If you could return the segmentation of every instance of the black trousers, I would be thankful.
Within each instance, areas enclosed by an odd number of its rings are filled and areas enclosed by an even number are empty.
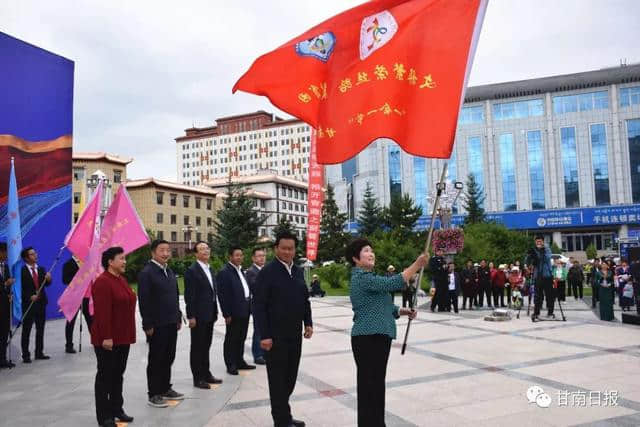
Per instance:
[[[351,343],[357,370],[357,418],[359,427],[378,427],[385,426],[385,383],[387,364],[390,352],[391,338],[386,335],[378,334],[374,335],[356,336],[351,337]]]
[[[512,289],[510,285],[503,288],[503,297],[505,293],[506,295],[506,303],[510,308],[512,301]],[[505,304],[501,305],[504,306],[504,305]]]
[[[227,325],[223,347],[224,358],[227,369],[231,370],[236,369],[246,363],[244,360],[244,344],[246,339],[249,321],[248,317],[245,318],[233,317],[231,323]]]
[[[291,338],[274,338],[271,350],[265,353],[272,416],[276,427],[284,426],[288,426],[292,419],[289,399],[294,390],[297,378],[301,352],[302,336]]]
[[[71,321],[66,323],[65,328],[66,348],[73,348],[73,335],[76,319],[79,313],[76,313]],[[82,312],[88,327],[89,332],[90,330],[92,318],[89,311],[89,298],[83,298],[82,305]]]
[[[504,303],[504,299],[503,288],[493,287],[492,288],[493,301],[493,305],[495,308],[499,307],[500,303],[501,301],[503,307]]]
[[[582,299],[583,297],[583,289],[582,282],[569,281],[569,283],[568,290],[572,290],[573,295],[577,301],[578,298]],[[569,291],[568,295],[570,296],[571,294]]]
[[[456,314],[457,312],[458,314],[458,293],[454,290],[448,290],[448,308],[449,312],[452,308]]]
[[[474,303],[474,302],[476,298],[475,296],[464,296],[463,294],[463,301],[462,308],[465,309],[466,309],[467,299],[469,302],[469,308],[472,309],[474,305],[478,305]]]
[[[600,301],[599,300],[598,292],[599,292],[598,286],[593,282],[591,283],[592,295],[592,308],[595,308],[596,306],[596,302]]]
[[[123,412],[123,375],[126,369],[130,345],[119,345],[114,347],[110,352],[101,347],[94,347],[97,360],[97,371],[95,381],[96,416],[99,424],[107,420],[112,419],[117,415]]]
[[[487,302],[487,306],[491,306],[491,298],[492,296],[491,285],[489,284],[485,285],[480,285],[478,292],[478,298],[479,306],[483,308],[484,296],[486,295]]]
[[[147,373],[148,393],[149,397],[166,393],[171,387],[171,368],[175,359],[177,336],[177,323],[155,327],[153,335],[148,338],[149,347]]]
[[[8,340],[10,332],[10,321],[11,317],[9,300],[6,296],[2,296],[0,302],[0,364],[1,364],[7,361],[6,355],[7,355]]]
[[[553,314],[554,308],[555,298],[555,294],[553,286],[553,282],[552,278],[541,278],[536,281],[535,286],[534,314],[539,316],[543,301],[543,298],[546,298],[548,314]]]
[[[35,355],[37,356],[43,353],[44,332],[46,315],[46,305],[39,301],[33,305],[33,306],[25,318],[22,326],[21,345],[23,358],[30,357],[29,345],[31,330],[35,322],[36,332]],[[28,305],[23,307],[23,310],[27,310]]]
[[[565,297],[566,283],[565,281],[558,281],[557,291],[558,295],[558,300],[561,301],[565,301]]]
[[[214,322],[201,323],[196,319],[196,327],[190,329],[191,338],[190,357],[190,365],[194,382],[205,381],[212,375],[210,371],[210,348],[212,343]]]

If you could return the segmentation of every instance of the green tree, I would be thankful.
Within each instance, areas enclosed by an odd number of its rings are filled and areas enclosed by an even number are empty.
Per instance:
[[[398,230],[403,237],[406,237],[412,234],[417,221],[422,215],[422,207],[415,205],[411,197],[406,194],[400,195],[396,195],[392,196],[391,201],[388,207],[384,209],[384,216],[385,224],[392,230]]]
[[[125,276],[130,283],[137,282],[137,276],[144,266],[151,258],[150,245],[145,245],[130,253],[126,257],[127,264],[126,265]],[[151,241],[155,240],[156,236],[152,230],[146,228],[146,231]]]
[[[467,177],[466,188],[463,206],[467,212],[464,222],[464,225],[481,223],[485,221],[485,212],[482,206],[484,202],[485,198],[483,191],[479,184],[477,182],[473,174],[469,174]]]
[[[507,229],[504,225],[496,223],[479,223],[465,226],[464,231],[464,247],[462,251],[455,256],[455,262],[457,267],[462,267],[468,259],[478,263],[482,258],[488,261],[493,261],[496,265],[512,263],[517,260],[523,263],[527,250],[531,247],[533,243],[530,237],[525,233],[519,231]]]
[[[332,186],[328,184],[326,196],[322,208],[322,216],[320,228],[320,238],[318,252],[318,259],[321,261],[333,260],[337,262],[344,256],[346,246],[349,240],[349,236],[344,231],[344,226],[347,220],[347,215],[339,212],[335,199],[334,191]]]
[[[370,184],[368,181],[363,197],[363,203],[358,215],[357,220],[359,227],[359,233],[363,235],[369,236],[381,229],[384,224],[383,210],[373,192]]]
[[[222,208],[217,212],[217,217],[214,221],[214,226],[216,230],[216,240],[213,249],[215,254],[222,257],[226,257],[227,251],[231,246],[236,245],[242,248],[251,248],[257,243],[259,227],[263,225],[267,217],[261,218],[255,209],[255,201],[249,197],[244,189],[240,186],[233,183],[230,178],[227,185],[226,197],[224,200]]]
[[[292,223],[288,220],[286,214],[281,214],[277,224],[272,230],[272,232],[274,239],[280,232],[288,232],[294,234],[296,234],[295,230]]]
[[[425,242],[414,238],[406,239],[400,230],[394,230],[390,232],[378,233],[369,238],[376,256],[375,272],[379,274],[386,274],[387,267],[392,264],[398,273],[413,263],[418,256],[423,250]]]
[[[563,252],[562,248],[558,246],[555,242],[552,242],[551,249],[552,254],[560,254]]]
[[[318,268],[314,270],[314,273],[318,275],[321,280],[329,284],[330,288],[334,289],[338,289],[342,287],[343,283],[348,283],[348,278],[349,276],[348,271],[345,265],[340,263],[335,263],[330,265]]]
[[[585,252],[587,259],[592,260],[592,259],[596,259],[598,255],[597,256],[597,251],[596,247],[594,243],[590,243],[585,250]]]

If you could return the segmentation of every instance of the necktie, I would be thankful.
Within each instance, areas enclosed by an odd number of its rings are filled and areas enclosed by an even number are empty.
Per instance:
[[[38,275],[37,271],[35,267],[32,267],[32,276],[36,292],[39,288],[39,284]]]

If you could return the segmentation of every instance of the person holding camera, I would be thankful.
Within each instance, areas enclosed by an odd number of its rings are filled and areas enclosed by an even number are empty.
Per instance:
[[[431,273],[435,286],[435,294],[432,299],[431,307],[430,308],[433,313],[437,304],[439,313],[440,312],[446,311],[448,296],[448,276],[449,270],[446,261],[443,256],[444,252],[442,248],[438,247],[434,250],[436,255],[430,258],[428,268]]]
[[[548,317],[554,317],[553,313],[555,299],[553,285],[552,263],[551,252],[549,248],[545,246],[543,237],[538,235],[535,239],[535,247],[529,249],[526,263],[532,266],[532,272],[531,276],[534,283],[535,292],[534,307],[534,312],[531,319],[535,321],[539,317],[544,296],[547,302]]]

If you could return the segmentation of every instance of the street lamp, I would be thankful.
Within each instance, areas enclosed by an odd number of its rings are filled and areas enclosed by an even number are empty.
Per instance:
[[[104,190],[103,193],[102,205],[100,208],[100,220],[102,221],[111,203],[112,193],[111,189],[112,187],[111,181],[107,177],[101,170],[97,170],[88,178],[86,182],[87,191],[84,192],[88,195],[87,200],[90,200],[97,188],[100,182],[102,181]]]
[[[427,198],[430,203],[434,203],[437,195],[437,191],[441,192],[437,214],[441,222],[441,228],[447,229],[451,227],[451,221],[453,209],[464,186],[462,182],[456,182],[452,184],[449,180],[445,182],[436,184],[436,191],[429,196]]]
[[[192,241],[192,231],[194,231],[198,232],[199,230],[199,228],[191,225],[186,225],[188,226],[182,227],[182,231],[184,232],[188,232],[188,247],[189,251],[191,251]]]

